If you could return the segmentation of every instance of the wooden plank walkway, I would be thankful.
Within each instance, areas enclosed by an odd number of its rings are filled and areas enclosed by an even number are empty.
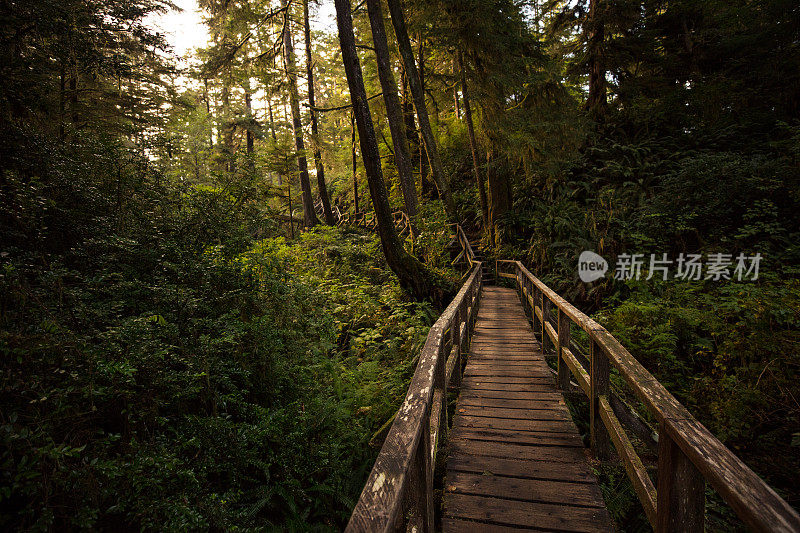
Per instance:
[[[610,531],[612,527],[596,478],[590,471],[581,439],[541,352],[541,345],[535,338],[514,289],[485,286],[449,440],[444,500],[443,530],[457,532],[518,532],[525,529],[539,531]]]

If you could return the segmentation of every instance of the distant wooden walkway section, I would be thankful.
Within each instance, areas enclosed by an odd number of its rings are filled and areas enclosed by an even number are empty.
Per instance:
[[[542,354],[541,347],[529,325],[516,291],[498,287],[485,287],[462,382],[449,442],[442,525],[445,532],[548,530],[567,531],[611,531],[611,524],[597,481],[589,468],[582,441]]]
[[[453,253],[460,249],[453,264],[463,261],[467,269],[460,290],[430,329],[405,398],[397,412],[347,526],[346,533],[400,532],[434,533],[440,525],[446,532],[609,531],[613,527],[586,455],[591,454],[595,459],[622,465],[653,529],[658,533],[702,533],[705,529],[706,485],[714,489],[744,523],[756,532],[800,533],[800,515],[700,422],[608,331],[545,285],[519,261],[498,260],[495,264],[496,277],[512,281],[516,290],[484,286],[483,265],[460,226],[454,225]],[[590,449],[584,448],[560,393],[573,388],[572,379],[588,400]],[[617,396],[611,385],[612,370],[658,425],[657,435]],[[631,432],[658,454],[657,471],[647,470],[627,432]],[[437,466],[445,463],[443,506],[436,505],[435,492]],[[555,380],[541,353],[553,354],[558,364]],[[460,391],[451,426],[448,391]],[[572,336],[573,330],[580,335],[584,348]],[[409,226],[407,217],[398,217],[397,222]]]

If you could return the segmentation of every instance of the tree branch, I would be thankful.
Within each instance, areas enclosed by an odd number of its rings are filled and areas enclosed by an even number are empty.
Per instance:
[[[334,111],[347,109],[352,108],[352,104],[345,105],[327,108],[315,107],[310,106],[306,101],[302,105],[315,111],[320,112]],[[382,96],[383,92],[367,97],[367,101],[371,100],[378,97]]]

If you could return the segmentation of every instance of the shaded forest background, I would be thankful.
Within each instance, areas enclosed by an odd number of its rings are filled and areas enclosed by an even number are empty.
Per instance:
[[[356,49],[374,129],[375,153],[367,151],[338,34],[313,31],[314,1],[202,0],[211,39],[194,66],[180,72],[163,38],[146,25],[147,16],[175,7],[163,0],[0,1],[0,527],[11,530],[339,529],[345,524],[404,391],[428,329],[461,275],[449,265],[450,221],[464,225],[490,258],[519,258],[552,287],[603,323],[690,411],[794,506],[800,509],[800,215],[800,6],[792,0],[597,0],[572,2],[527,0],[336,1],[352,11]],[[584,284],[577,279],[577,256],[587,249],[611,259],[622,253],[762,254],[758,281],[612,280]],[[620,466],[599,466],[606,501],[621,531],[646,531],[649,527]],[[412,214],[416,238],[401,240],[391,231],[332,224],[337,212],[351,219],[381,211],[381,193],[388,209]],[[709,492],[708,527],[717,531],[740,528],[731,511]]]

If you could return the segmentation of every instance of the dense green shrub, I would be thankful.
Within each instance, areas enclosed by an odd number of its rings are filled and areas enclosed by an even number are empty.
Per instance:
[[[258,208],[216,187],[176,187],[166,183],[150,166],[111,143],[87,140],[84,149],[65,152],[56,145],[29,174],[6,170],[2,189],[3,247],[0,251],[0,354],[0,526],[13,529],[56,530],[91,528],[138,530],[339,528],[345,521],[378,451],[368,443],[397,408],[435,311],[426,304],[412,303],[384,262],[376,236],[366,232],[320,228],[289,244],[281,237],[253,241],[252,235],[270,233],[270,225],[262,223]],[[433,253],[446,228],[430,223],[420,249],[436,264],[446,264]],[[120,173],[109,177],[108,167],[120,164]]]

